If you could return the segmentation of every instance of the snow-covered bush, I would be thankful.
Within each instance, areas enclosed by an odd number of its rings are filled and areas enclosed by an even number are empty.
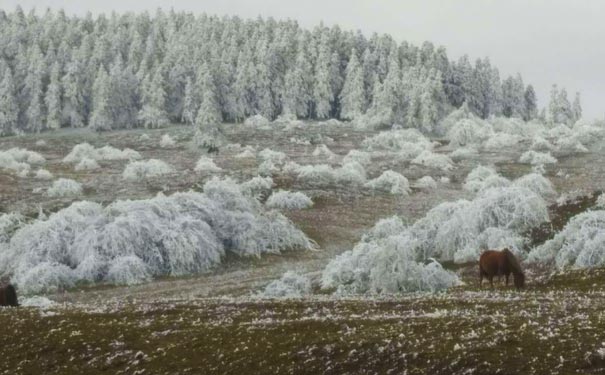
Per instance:
[[[222,171],[222,169],[216,165],[212,159],[208,157],[204,156],[201,156],[199,160],[197,162],[195,168],[194,166],[194,171],[199,172],[218,172]]]
[[[177,193],[170,196],[159,195],[152,199],[117,201],[106,207],[90,202],[77,202],[51,215],[45,220],[37,220],[20,228],[14,233],[6,250],[0,253],[0,274],[12,276],[13,280],[23,291],[36,292],[71,286],[79,282],[114,282],[131,284],[164,275],[183,275],[205,272],[220,263],[226,251],[241,256],[259,256],[264,253],[277,253],[287,249],[308,249],[314,247],[313,243],[285,217],[276,211],[265,212],[261,204],[255,200],[242,195],[239,186],[231,180],[213,179],[204,185],[203,193]]]
[[[372,180],[368,181],[365,185],[366,187],[376,191],[388,192],[388,193],[396,195],[408,195],[410,191],[409,182],[407,178],[399,173],[395,172],[391,170],[387,170],[378,177]]]
[[[40,147],[45,147],[47,144],[45,140],[41,139],[40,139],[35,142],[35,146]]]
[[[0,246],[3,242],[7,242],[15,231],[25,223],[25,217],[20,214],[15,212],[7,213],[0,214]]]
[[[252,197],[257,199],[270,193],[274,184],[271,177],[265,177],[257,176],[239,185],[240,189],[245,196]]]
[[[148,159],[150,160],[138,161],[132,161],[127,164],[122,175],[125,180],[133,181],[137,181],[160,176],[172,173],[175,170],[169,164],[157,159]]]
[[[478,166],[469,173],[466,178],[463,187],[466,190],[473,192],[478,192],[491,187],[502,187],[510,185],[510,181],[499,175],[492,167]]]
[[[39,169],[36,171],[35,178],[43,180],[51,180],[53,177],[52,173],[45,169]]]
[[[163,148],[168,148],[173,147],[176,145],[176,141],[172,138],[171,138],[169,134],[164,134],[161,138],[159,145]]]
[[[556,234],[554,238],[535,249],[529,254],[528,261],[539,263],[554,263],[560,269],[570,266],[583,268],[590,267],[597,267],[605,265],[605,211],[601,210],[585,212],[571,218],[562,231]]]
[[[603,193],[599,195],[595,204],[595,207],[601,209],[605,209],[605,193],[604,195]]]
[[[97,154],[96,150],[93,146],[88,143],[81,143],[73,147],[71,152],[66,156],[64,157],[63,162],[66,163],[77,163],[84,159],[92,159],[97,160]]]
[[[483,144],[483,149],[493,151],[504,150],[509,149],[515,146],[520,142],[521,138],[517,135],[505,133],[495,133],[486,140]]]
[[[297,175],[297,179],[308,185],[316,187],[324,187],[336,184],[340,184],[348,186],[358,187],[366,182],[366,177],[365,170],[362,165],[356,162],[350,162],[337,169],[325,164],[313,165],[305,165],[291,170]]]
[[[403,160],[410,160],[420,155],[423,151],[432,150],[433,146],[432,142],[416,129],[404,129],[400,130],[383,131],[372,137],[366,138],[361,145],[369,151],[385,151],[397,153],[399,158]]]
[[[279,190],[281,191],[274,192],[268,199],[266,203],[267,207],[276,209],[297,210],[308,208],[314,205],[312,201],[308,196],[301,192],[294,192]]]
[[[437,154],[427,150],[421,152],[418,156],[411,161],[412,164],[422,165],[431,168],[439,169],[444,171],[448,171],[454,168],[454,164],[452,160],[446,155],[441,154]]]
[[[255,115],[245,119],[244,124],[244,125],[259,128],[264,128],[269,127],[270,123],[270,121],[266,118],[261,115]]]
[[[76,165],[74,169],[77,171],[90,171],[95,170],[100,168],[100,167],[96,160],[87,158],[82,158]]]
[[[337,155],[330,150],[325,144],[323,144],[316,147],[312,154],[315,157],[319,157],[327,159],[330,162],[336,162],[338,159],[338,155]]]
[[[264,291],[261,294],[262,297],[269,298],[301,298],[311,294],[312,288],[311,282],[309,278],[294,271],[288,271],[283,274],[281,278],[273,281],[265,287]]]
[[[531,143],[530,148],[531,150],[540,151],[551,151],[555,148],[554,145],[544,138],[540,136],[537,136],[532,139],[532,145]]]
[[[359,163],[354,161],[344,164],[339,168],[334,169],[336,182],[340,184],[348,185],[356,187],[361,185],[365,183],[366,179],[366,173],[364,167]]]
[[[96,149],[91,145],[87,143],[82,143],[73,147],[72,151],[63,159],[63,163],[73,163],[75,164],[80,162],[84,159],[101,160],[137,160],[141,159],[141,155],[136,151],[128,148],[121,150],[107,145],[100,148]]]
[[[445,289],[460,283],[456,275],[443,269],[440,264],[433,260],[427,264],[417,261],[416,256],[417,241],[409,231],[385,237],[360,242],[352,249],[338,256],[329,263],[322,272],[322,288],[335,288],[337,293],[344,294],[389,294],[422,291],[436,291]]]
[[[356,162],[360,164],[365,167],[367,167],[371,162],[371,154],[367,152],[356,150],[355,151],[354,149],[349,151],[347,155],[343,158],[342,163],[346,164],[350,162]]]
[[[466,247],[457,251],[454,255],[454,262],[459,263],[472,262],[477,261],[484,250],[500,250],[507,248],[520,258],[524,258],[523,246],[525,246],[526,240],[520,235],[510,230],[498,228],[488,228],[477,236],[474,242],[471,243]]]
[[[583,120],[579,120],[573,125],[572,130],[576,139],[583,144],[590,144],[595,142],[601,139],[605,136],[605,128],[597,125],[591,124]]]
[[[47,195],[50,197],[75,197],[81,195],[83,190],[81,184],[74,180],[65,178],[59,178],[53,182],[52,186],[47,190]]]
[[[588,150],[576,137],[572,135],[572,136],[563,137],[555,139],[554,143],[557,151],[562,154],[566,154],[581,153],[588,152]]]
[[[0,169],[12,170],[24,178],[29,173],[30,169],[30,164],[34,164],[37,165],[45,163],[44,157],[38,153],[24,149],[18,148],[12,148],[5,151],[0,151]]]
[[[421,189],[429,190],[438,188],[437,187],[437,182],[430,176],[424,176],[416,181],[414,185],[414,187]]]
[[[536,165],[553,164],[557,163],[557,159],[552,156],[549,152],[545,153],[537,152],[538,151],[529,150],[522,154],[519,160],[520,164],[521,163]]]
[[[461,160],[474,158],[478,156],[478,152],[476,148],[472,147],[462,147],[455,150],[450,154],[450,158],[454,161],[461,161]]]
[[[254,151],[246,148],[241,152],[235,155],[236,158],[240,158],[245,159],[243,158],[255,159],[256,157]]]
[[[145,134],[141,134],[138,139],[140,140],[138,141],[146,142],[151,140],[150,136],[148,134],[144,133]]]
[[[541,175],[536,173],[531,173],[526,175],[519,178],[513,182],[513,185],[526,188],[541,196],[546,199],[553,198],[556,196],[556,193],[553,185],[548,179]]]
[[[462,119],[456,123],[453,127],[450,128],[445,137],[450,141],[450,147],[458,147],[472,145],[477,145],[488,139],[493,132],[490,125],[483,122],[479,122],[469,119]]]
[[[259,159],[263,161],[269,161],[275,164],[280,165],[284,164],[286,161],[287,157],[285,153],[271,150],[271,149],[266,148],[261,151],[258,154]]]

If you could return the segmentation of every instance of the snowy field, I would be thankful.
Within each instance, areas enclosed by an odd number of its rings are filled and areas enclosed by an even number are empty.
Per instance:
[[[182,358],[179,370],[204,368],[209,373],[231,373],[256,366],[269,372],[338,373],[368,371],[422,373],[562,373],[594,371],[605,366],[605,348],[596,333],[603,327],[604,286],[599,282],[605,259],[599,252],[605,223],[599,193],[605,183],[605,155],[602,125],[546,126],[496,119],[487,126],[472,118],[455,121],[445,135],[430,138],[414,130],[368,130],[335,121],[317,122],[223,124],[225,143],[215,155],[191,146],[194,130],[184,125],[155,130],[128,130],[98,133],[78,129],[0,139],[0,224],[1,269],[18,285],[26,309],[0,311],[0,322],[12,325],[14,334],[5,336],[3,344],[17,340],[19,349],[5,365],[31,374],[50,367],[55,372],[129,372],[145,369],[154,373],[173,373],[177,367],[162,358]],[[500,286],[494,291],[478,290],[475,263],[481,247],[497,248],[507,245],[522,258],[527,272],[527,291],[517,292]],[[39,351],[32,336],[42,333],[46,343],[64,343],[53,347],[51,355]],[[569,271],[566,267],[590,269]]]

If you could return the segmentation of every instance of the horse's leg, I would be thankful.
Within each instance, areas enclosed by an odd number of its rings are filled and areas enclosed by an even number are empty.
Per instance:
[[[483,287],[482,286],[483,273],[481,269],[479,269],[479,288]]]
[[[505,276],[505,281],[506,281],[505,285],[508,286],[509,281],[509,277],[510,275],[508,272]]]
[[[492,289],[494,288],[493,281],[493,275],[491,276],[489,276],[490,285]]]

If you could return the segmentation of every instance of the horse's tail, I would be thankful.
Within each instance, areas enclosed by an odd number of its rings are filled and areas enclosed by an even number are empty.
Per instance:
[[[501,250],[506,256],[510,266],[513,273],[514,274],[518,274],[523,275],[523,272],[519,262],[516,256],[508,249]]]
[[[8,284],[5,289],[5,299],[8,305],[11,306],[19,306],[16,291],[13,285],[9,284]]]

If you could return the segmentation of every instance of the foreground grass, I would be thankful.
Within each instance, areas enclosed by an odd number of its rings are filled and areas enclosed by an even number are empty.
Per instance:
[[[1,372],[13,374],[96,374],[107,373],[170,374],[181,373],[210,374],[303,373],[356,373],[461,374],[466,373],[491,374],[600,373],[605,370],[605,362],[597,352],[604,344],[602,333],[605,326],[605,269],[537,277],[526,291],[518,292],[502,287],[492,290],[478,290],[475,285],[462,286],[446,294],[409,296],[389,299],[323,299],[279,301],[208,299],[185,301],[134,301],[124,304],[109,301],[97,304],[56,306],[42,310],[35,308],[5,308],[0,311]]]

